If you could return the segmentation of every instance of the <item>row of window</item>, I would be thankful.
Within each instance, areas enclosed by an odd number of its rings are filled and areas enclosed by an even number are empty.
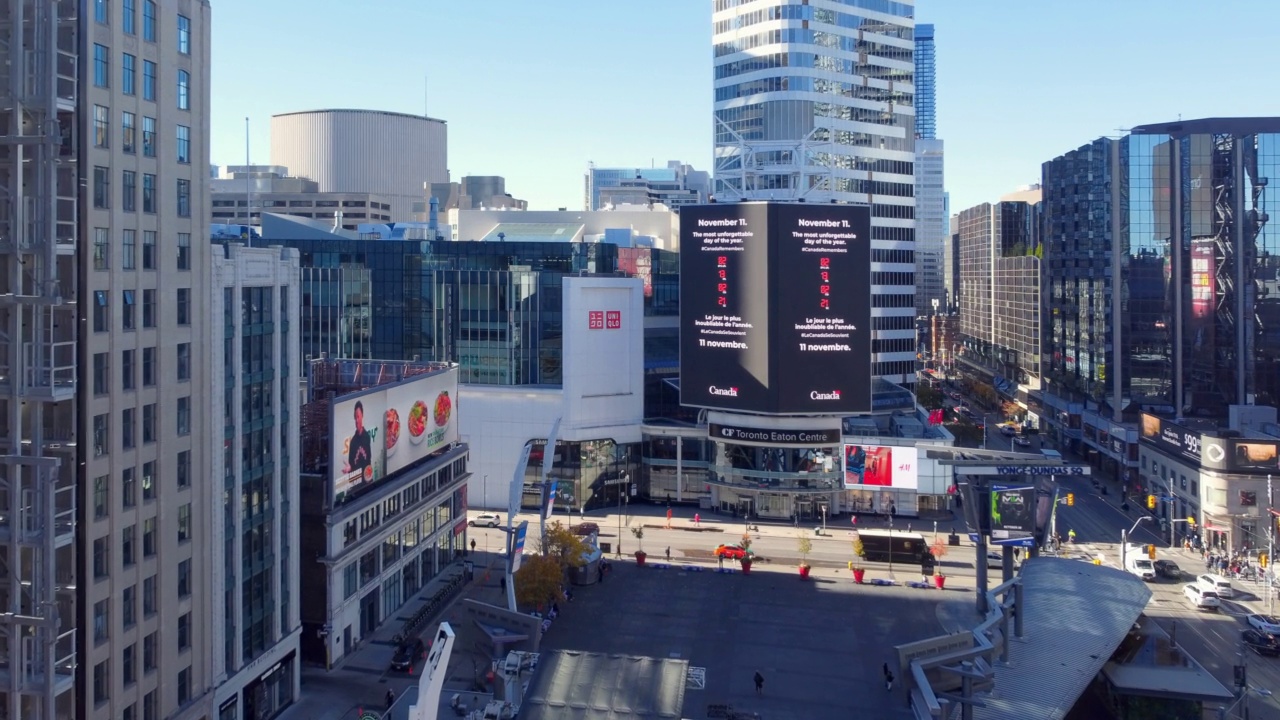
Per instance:
[[[343,548],[348,547],[367,534],[375,530],[384,522],[404,511],[412,509],[421,499],[430,497],[441,487],[449,484],[458,475],[466,471],[466,458],[464,457],[437,471],[428,475],[418,482],[408,487],[400,493],[385,500],[381,504],[371,507],[345,524]]]
[[[93,332],[111,332],[111,314],[108,290],[94,291],[93,316]],[[176,324],[180,326],[190,326],[192,313],[191,292],[190,288],[179,288],[176,292],[176,304],[175,308]],[[158,318],[155,290],[145,288],[142,292],[142,329],[157,328]],[[136,290],[122,290],[121,329],[128,331],[136,328]]]
[[[94,700],[97,705],[105,704],[110,698],[111,678],[111,661],[107,659],[97,664],[94,669]],[[120,666],[122,684],[126,687],[132,686],[138,678],[136,665],[138,661],[137,643],[123,647]],[[153,673],[158,667],[158,630],[143,638],[141,656],[141,674]],[[158,689],[148,692],[143,698],[142,720],[158,720]],[[191,669],[188,667],[179,672],[178,681],[180,698],[185,694],[185,701],[190,699]],[[120,718],[124,720],[138,720],[136,703],[124,708]],[[189,614],[185,614],[188,642],[190,638],[191,620]],[[153,582],[152,605],[151,613],[154,613],[154,577],[148,579]],[[129,587],[125,592],[132,594],[135,588]],[[144,591],[144,607],[146,603],[146,595]]]
[[[93,416],[93,448],[95,458],[109,454],[111,449],[111,432],[112,426],[110,414],[104,413]],[[145,444],[157,442],[158,437],[158,409],[155,402],[141,406],[141,442]],[[135,431],[137,427],[137,408],[127,408],[121,411],[122,449],[130,449],[136,446]],[[178,436],[190,436],[192,398],[186,396],[177,399],[176,408],[175,428]]]
[[[93,266],[95,270],[106,270],[111,267],[112,255],[109,228],[94,228],[93,239]],[[127,270],[137,269],[138,258],[137,231],[133,229],[124,229],[121,233],[120,258],[121,268]],[[143,231],[142,234],[141,262],[143,270],[155,270],[157,259],[157,231]],[[176,270],[188,272],[191,268],[191,233],[177,233]]]
[[[93,179],[93,206],[97,209],[111,209],[111,173],[110,168],[95,165]],[[158,212],[159,199],[156,174],[143,173],[141,187],[141,212],[153,215]],[[122,173],[121,209],[126,212],[137,212],[138,180],[136,171],[126,170]],[[176,212],[178,217],[191,217],[191,181],[187,179],[177,179],[175,196]]]
[[[105,149],[110,148],[110,110],[107,106],[93,105],[93,141],[95,147]],[[127,154],[135,154],[137,145],[137,116],[134,112],[123,111],[121,118],[121,149]],[[191,130],[189,126],[178,124],[175,130],[175,149],[178,162],[184,164],[191,163]],[[142,134],[143,156],[148,157],[156,157],[157,149],[157,125],[155,117],[143,116]]]
[[[152,0],[142,0],[142,36],[145,42],[157,42],[158,9],[157,3]],[[137,0],[121,0],[121,30],[128,35],[137,35]],[[191,54],[191,21],[187,16],[177,15],[176,34],[178,51],[185,55]],[[111,18],[110,0],[92,0],[95,23],[110,26]]]
[[[142,374],[142,387],[155,387],[158,369],[156,361],[157,347],[142,348],[142,359],[140,365],[135,360],[136,349],[122,350],[120,363],[122,387],[125,390],[133,390],[136,386],[136,371],[140,366]],[[94,395],[104,396],[110,393],[111,370],[109,353],[94,353],[92,375]],[[191,371],[191,343],[178,343],[175,347],[175,365],[178,382],[190,381]]]
[[[104,45],[95,44],[93,54],[93,82],[95,87],[107,89],[111,85],[111,49]],[[157,98],[158,74],[158,64],[152,61],[142,59],[142,96],[144,100],[155,102]],[[121,84],[122,92],[127,95],[135,95],[137,91],[136,75],[137,59],[133,54],[122,53],[121,66],[122,71]],[[181,110],[190,110],[191,98],[191,74],[188,70],[178,69],[176,75],[176,107]]]

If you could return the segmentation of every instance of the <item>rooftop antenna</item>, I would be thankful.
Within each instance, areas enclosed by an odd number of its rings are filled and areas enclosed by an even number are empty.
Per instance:
[[[429,77],[424,74],[424,117],[429,117],[428,109],[429,93]]]
[[[252,247],[252,217],[251,210],[252,206],[251,202],[252,192],[252,177],[250,157],[250,128],[249,117],[245,116],[245,139],[246,161],[245,171],[246,183],[246,213],[247,243],[248,247]]]

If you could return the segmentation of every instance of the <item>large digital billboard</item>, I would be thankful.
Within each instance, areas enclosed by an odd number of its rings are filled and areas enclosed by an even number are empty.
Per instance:
[[[734,203],[683,207],[680,216],[681,404],[692,406],[777,414],[839,414],[871,410],[870,273],[870,212],[867,206],[788,203]]]
[[[845,489],[858,489],[866,487],[889,487],[899,489],[918,490],[918,449],[914,447],[898,446],[869,446],[846,444],[844,448]]]
[[[458,440],[458,425],[455,404],[457,396],[457,368],[416,377],[391,385],[381,386],[343,397],[333,403],[331,422],[333,504],[337,505],[376,484],[385,478]]]

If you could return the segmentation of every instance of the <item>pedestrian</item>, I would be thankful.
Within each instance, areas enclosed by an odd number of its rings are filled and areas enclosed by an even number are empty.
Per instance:
[[[600,564],[598,567],[598,582],[603,583],[604,579],[605,571],[604,565]]]
[[[476,548],[477,543],[475,539],[473,538],[470,542],[470,548],[472,553],[474,553]]]
[[[763,692],[764,678],[760,672],[756,671],[754,675],[754,682],[757,695],[762,695]]]
[[[386,707],[389,711],[393,705],[395,701],[395,694],[393,689],[388,689],[385,697]]]
[[[883,671],[886,689],[886,691],[891,691],[894,680],[894,674],[891,672],[887,663],[883,664]]]
[[[666,560],[669,563],[671,560],[671,551],[669,546],[667,546],[665,550],[665,554]]]
[[[694,517],[694,521],[695,527],[700,527],[700,513],[695,513]]]
[[[724,566],[724,559],[722,555],[717,555],[718,567],[718,568],[722,570]]]
[[[670,529],[671,525],[671,521],[673,516],[673,511],[669,505],[666,511],[666,528]]]

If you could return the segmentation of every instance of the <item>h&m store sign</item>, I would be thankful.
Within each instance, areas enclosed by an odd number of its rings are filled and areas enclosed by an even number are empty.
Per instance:
[[[609,311],[593,310],[588,312],[588,330],[612,330],[621,329],[622,325],[622,315],[621,311]]]

